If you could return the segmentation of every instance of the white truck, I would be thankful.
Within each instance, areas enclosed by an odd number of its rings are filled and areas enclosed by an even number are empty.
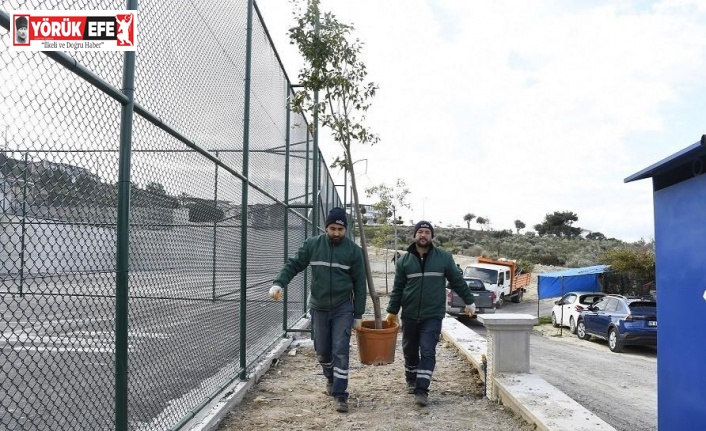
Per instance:
[[[474,278],[479,279],[483,282],[485,289],[495,293],[495,307],[498,308],[507,300],[517,303],[521,302],[523,295],[530,283],[531,279],[531,273],[521,274],[520,269],[514,261],[501,259],[497,260],[482,257],[478,257],[476,262],[467,265],[463,272],[464,278]]]

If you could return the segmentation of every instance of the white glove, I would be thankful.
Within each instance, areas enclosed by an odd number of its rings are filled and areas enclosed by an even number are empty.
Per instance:
[[[471,317],[475,314],[476,310],[476,306],[474,302],[473,304],[465,305],[465,312],[467,316]]]
[[[283,288],[277,285],[273,285],[270,289],[269,291],[269,295],[272,299],[276,300],[280,300],[281,299],[283,294]]]
[[[401,321],[398,315],[398,314],[387,313],[385,319],[388,324],[388,327],[392,327],[395,323],[398,327],[400,330],[402,326]]]
[[[353,322],[353,329],[355,330],[359,330],[362,326],[362,319],[354,319]]]

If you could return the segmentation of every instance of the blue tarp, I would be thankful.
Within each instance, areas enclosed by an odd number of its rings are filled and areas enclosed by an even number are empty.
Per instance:
[[[601,291],[601,287],[598,276],[610,270],[609,265],[599,265],[590,267],[576,268],[548,273],[538,274],[538,295],[539,299],[559,297],[566,293],[574,291],[581,291],[594,292]]]

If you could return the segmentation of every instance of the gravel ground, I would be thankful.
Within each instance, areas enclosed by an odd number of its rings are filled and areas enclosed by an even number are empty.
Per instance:
[[[325,394],[325,381],[308,336],[301,336],[285,355],[279,358],[237,406],[232,409],[223,420],[218,429],[224,431],[261,429],[266,430],[312,430],[325,429],[348,430],[422,430],[443,429],[447,430],[530,431],[535,428],[498,403],[488,401],[483,395],[484,386],[476,370],[466,359],[460,356],[454,346],[442,340],[437,347],[437,363],[430,389],[429,406],[420,408],[414,404],[412,395],[406,393],[403,371],[403,358],[401,350],[401,334],[398,338],[394,363],[386,365],[365,365],[360,363],[356,338],[354,334],[351,339],[351,348],[349,392],[349,413],[335,412],[333,399]],[[371,255],[375,272],[375,286],[380,295],[383,314],[387,303],[385,273],[378,271],[384,267],[384,254]],[[387,286],[391,291],[392,279],[388,272]],[[372,314],[372,303],[368,300],[368,312]]]
[[[518,430],[527,431],[535,429],[500,405],[483,399],[483,385],[477,373],[467,361],[459,357],[454,347],[440,343],[437,353],[437,364],[430,394],[430,405],[421,409],[413,403],[413,396],[405,392],[400,348],[396,353],[396,359],[393,364],[378,366],[363,365],[358,361],[356,344],[352,343],[349,391],[349,413],[339,413],[334,410],[333,399],[325,394],[325,379],[321,373],[312,346],[304,345],[292,349],[271,368],[238,406],[231,410],[220,426],[219,430],[314,430],[325,429],[348,430],[426,430],[435,429],[458,430]]]

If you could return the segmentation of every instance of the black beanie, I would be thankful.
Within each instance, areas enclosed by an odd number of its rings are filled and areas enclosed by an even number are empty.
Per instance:
[[[347,218],[344,209],[337,207],[333,207],[330,211],[326,219],[325,226],[326,227],[331,224],[337,224],[347,228]]]
[[[28,21],[26,17],[24,16],[20,16],[16,18],[15,23],[17,29],[22,28],[27,28],[28,26]]]
[[[418,230],[422,228],[426,228],[430,230],[432,238],[434,237],[434,230],[432,224],[426,221],[422,220],[415,224],[414,229],[413,236],[415,236]]]

